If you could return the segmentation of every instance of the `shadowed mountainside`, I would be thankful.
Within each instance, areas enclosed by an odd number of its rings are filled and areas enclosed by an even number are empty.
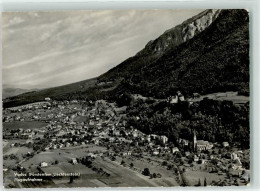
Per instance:
[[[132,93],[139,93],[143,95],[160,97],[162,98],[175,93],[179,89],[186,95],[195,92],[203,94],[221,91],[237,91],[241,94],[249,95],[249,21],[248,12],[244,10],[222,10],[217,18],[208,28],[201,32],[193,38],[181,44],[170,49],[155,59],[147,58],[138,54],[137,57],[145,63],[142,67],[137,66],[132,60],[137,59],[134,57],[130,58],[128,63],[123,63],[101,76],[98,80],[112,80],[125,75],[123,82],[117,90],[123,92],[128,91]],[[120,68],[131,68],[130,72],[124,70],[122,75]]]
[[[15,96],[21,94],[34,91],[36,91],[39,89],[32,89],[32,90],[17,88],[4,88],[3,86],[3,90],[2,88],[3,92],[2,95],[4,99],[6,98]]]

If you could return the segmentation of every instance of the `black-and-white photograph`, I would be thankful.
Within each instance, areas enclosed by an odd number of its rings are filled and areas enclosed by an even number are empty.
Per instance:
[[[173,9],[143,10],[126,10],[42,11],[2,12],[2,87],[3,183],[5,188],[70,188],[81,187],[85,188],[100,187],[175,187],[250,186],[250,137],[249,114],[250,105],[249,74],[249,11],[244,9]]]

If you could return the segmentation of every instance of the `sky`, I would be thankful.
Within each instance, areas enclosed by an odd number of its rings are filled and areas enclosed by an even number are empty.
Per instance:
[[[2,73],[3,87],[28,89],[53,87],[71,83],[99,76],[128,58],[134,55],[146,46],[148,42],[157,38],[165,31],[181,23],[187,19],[203,11],[204,10],[104,10],[100,11],[70,11],[48,12],[5,12],[2,16]]]

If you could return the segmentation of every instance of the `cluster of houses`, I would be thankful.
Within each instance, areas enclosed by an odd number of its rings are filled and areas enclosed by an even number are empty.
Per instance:
[[[8,139],[27,139],[27,142],[33,142],[32,139],[34,139],[36,134],[38,133],[38,130],[26,129],[20,128],[16,130],[7,131],[3,131],[3,138]]]
[[[180,91],[178,91],[176,95],[168,97],[167,101],[172,104],[178,103],[180,101],[185,101],[185,97],[182,95]]]
[[[32,142],[37,138],[45,138],[49,140],[48,145],[43,149],[46,151],[54,149],[64,149],[70,147],[84,147],[90,143],[103,146],[109,144],[119,144],[117,145],[131,144],[140,149],[140,145],[144,146],[142,149],[152,156],[157,156],[161,154],[171,153],[174,154],[179,152],[179,148],[175,146],[171,147],[168,144],[168,137],[164,135],[159,135],[153,134],[147,135],[140,131],[134,128],[125,128],[126,122],[123,118],[124,114],[123,110],[120,111],[111,105],[103,101],[98,101],[90,106],[86,106],[79,104],[77,100],[70,101],[54,101],[47,97],[44,102],[36,103],[8,109],[7,113],[17,112],[14,118],[5,114],[6,120],[5,122],[9,122],[11,118],[19,120],[22,118],[18,114],[28,110],[33,111],[29,117],[31,120],[48,122],[44,127],[37,129],[28,129],[24,130],[20,128],[16,131],[10,132],[4,131],[4,138],[23,138]],[[217,155],[211,155],[206,157],[200,152],[213,149],[214,144],[204,140],[197,140],[196,133],[194,133],[193,144],[194,153],[199,153],[194,155],[194,162],[207,163],[207,160],[214,159]],[[231,160],[232,168],[237,169],[242,169],[242,164],[240,158],[240,154],[236,152],[231,154]],[[176,96],[169,99],[170,103],[175,103],[186,100],[184,97],[179,91]],[[122,150],[120,154],[123,156],[128,156],[134,154],[133,149]],[[51,111],[44,117],[35,109],[39,108]],[[179,139],[179,144],[187,146],[192,142],[184,139]],[[221,168],[225,162],[223,158],[223,161],[219,160],[217,165]],[[43,162],[39,165],[42,167],[48,166],[48,162]],[[222,147],[229,147],[229,142],[223,142]],[[110,150],[107,154],[109,155],[113,155],[116,153]],[[93,153],[88,153],[92,157],[96,157],[98,155]],[[190,155],[189,151],[184,153],[186,157]]]
[[[151,144],[154,140],[159,141],[164,144],[168,143],[168,138],[165,136],[161,136],[153,134],[147,136],[147,135],[136,129],[125,129],[125,121],[121,119],[123,111],[115,111],[118,109],[108,104],[98,100],[92,107],[84,107],[79,104],[77,100],[67,101],[53,101],[49,98],[46,98],[44,102],[23,106],[21,111],[31,110],[31,116],[26,119],[26,121],[30,120],[48,122],[44,127],[37,129],[28,129],[24,131],[20,129],[16,132],[9,132],[5,131],[6,138],[20,138],[32,140],[38,138],[43,138],[44,134],[48,133],[47,137],[50,141],[48,145],[44,148],[45,150],[56,149],[60,149],[66,147],[80,146],[89,143],[93,143],[97,145],[103,142],[131,143],[134,139],[138,139],[141,141],[146,141]],[[40,106],[46,109],[44,105],[40,104],[46,104],[51,107],[51,111],[43,117],[42,113],[33,110],[33,108]],[[18,115],[22,116],[23,112],[18,113]],[[78,118],[85,119],[79,122]],[[14,111],[16,111],[16,107]]]
[[[33,103],[20,106],[9,108],[6,109],[6,111],[8,111],[12,113],[13,112],[20,112],[29,110],[44,109],[50,109],[51,107],[51,103],[47,101],[43,101],[41,102],[37,102]]]
[[[193,93],[191,97],[192,98],[187,98],[185,99],[184,95],[179,91],[177,91],[176,95],[170,96],[167,98],[167,101],[172,104],[176,104],[176,103],[185,101],[186,100],[191,104],[192,104],[194,99],[196,99],[200,97],[200,94],[196,93]]]
[[[179,139],[179,144],[181,144],[184,146],[188,146],[192,144],[194,153],[193,161],[202,164],[207,164],[210,160],[215,159],[219,162],[217,162],[217,167],[223,171],[227,171],[230,167],[235,170],[245,170],[245,169],[242,164],[241,159],[243,156],[243,152],[241,151],[232,152],[230,156],[231,157],[222,157],[222,155],[218,153],[206,154],[202,151],[212,151],[213,147],[218,147],[225,148],[230,146],[228,142],[222,142],[222,144],[214,143],[214,144],[208,141],[202,140],[197,140],[195,131],[194,134],[193,143],[192,143],[188,140],[184,139]],[[185,157],[188,157],[191,153],[189,152],[185,152]],[[177,148],[176,151],[178,151]]]

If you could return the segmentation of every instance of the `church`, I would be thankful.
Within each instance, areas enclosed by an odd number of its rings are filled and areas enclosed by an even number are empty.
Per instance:
[[[207,141],[201,140],[197,140],[195,130],[194,133],[194,140],[193,138],[194,151],[197,151],[208,150],[212,149],[213,145],[213,144]]]

